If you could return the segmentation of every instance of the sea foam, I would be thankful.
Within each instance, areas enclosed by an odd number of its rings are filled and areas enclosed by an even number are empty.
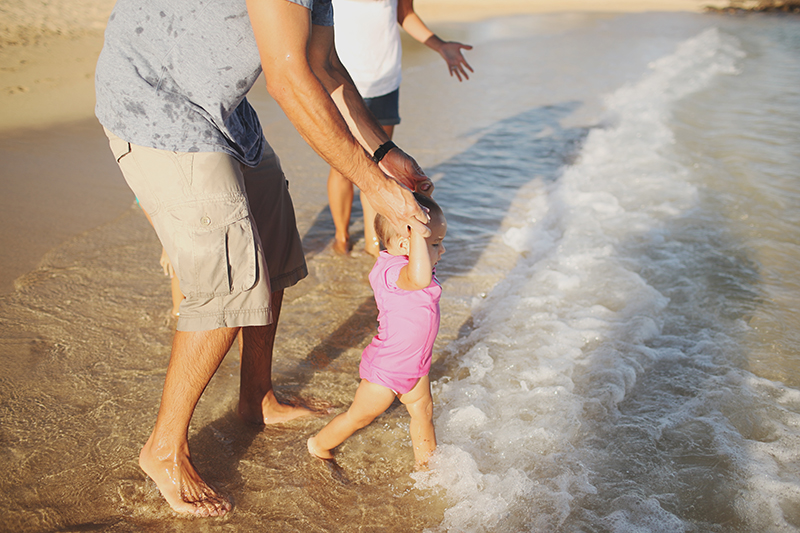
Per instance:
[[[627,255],[627,244],[645,239],[664,240],[663,222],[693,208],[697,201],[697,187],[688,179],[690,172],[670,153],[674,138],[668,122],[673,102],[706,86],[716,75],[737,73],[736,64],[742,54],[735,41],[712,28],[680,44],[674,53],[652,63],[647,74],[637,83],[624,86],[606,98],[607,115],[601,126],[591,130],[574,165],[566,166],[557,180],[539,185],[540,193],[530,200],[524,220],[505,232],[503,241],[521,255],[516,266],[485,300],[478,300],[473,311],[475,330],[448,346],[449,362],[462,372],[434,383],[439,444],[431,472],[417,475],[418,487],[443,489],[451,505],[438,531],[492,531],[551,530],[563,526],[574,511],[574,502],[598,493],[592,482],[593,463],[603,459],[586,448],[586,429],[613,414],[645,370],[657,360],[674,356],[674,351],[653,349],[648,343],[661,334],[668,299],[640,276],[642,258]],[[608,529],[616,531],[682,531],[682,521],[661,507],[657,499],[626,496],[599,513]]]

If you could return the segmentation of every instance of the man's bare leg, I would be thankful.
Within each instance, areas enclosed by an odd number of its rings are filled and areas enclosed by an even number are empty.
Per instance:
[[[139,463],[144,472],[154,480],[162,495],[176,512],[193,514],[201,516],[224,516],[231,508],[230,502],[205,483],[192,464],[188,444],[188,427],[197,402],[230,347],[239,328],[223,328],[214,330],[197,332],[176,331],[155,428],[140,454]]]
[[[260,425],[280,423],[314,413],[309,408],[280,404],[274,394],[271,377],[272,358],[275,336],[280,314],[283,295],[283,290],[272,293],[271,300],[273,323],[267,326],[242,327],[239,336],[239,345],[241,357],[241,380],[238,412],[240,417],[247,422]]]

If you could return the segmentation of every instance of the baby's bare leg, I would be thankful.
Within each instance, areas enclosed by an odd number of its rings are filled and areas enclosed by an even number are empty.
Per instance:
[[[358,430],[366,426],[389,407],[395,398],[394,392],[386,387],[362,380],[356,392],[354,400],[347,412],[339,414],[316,435],[308,439],[307,444],[310,453],[322,459],[333,459],[331,450],[339,445]]]
[[[429,458],[436,448],[436,440],[433,419],[433,402],[430,390],[430,382],[427,375],[420,379],[412,390],[407,393],[397,396],[406,407],[411,417],[410,432],[417,469],[426,469]]]

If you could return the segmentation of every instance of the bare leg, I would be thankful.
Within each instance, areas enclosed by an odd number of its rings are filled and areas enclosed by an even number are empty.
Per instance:
[[[365,251],[369,254],[376,258],[379,256],[380,250],[380,243],[374,228],[374,221],[376,214],[376,212],[367,199],[366,195],[362,194],[360,196],[364,217],[364,227]]]
[[[308,439],[307,444],[309,452],[313,455],[322,459],[333,459],[331,450],[343,442],[354,433],[367,425],[390,406],[395,397],[395,393],[386,387],[362,380],[356,392],[354,400],[347,412],[339,414],[316,435]]]
[[[399,395],[399,399],[406,407],[411,417],[410,432],[417,470],[427,469],[427,463],[437,444],[433,422],[433,404],[428,375],[420,379],[412,390],[405,394]]]
[[[195,407],[202,393],[230,347],[239,328],[222,328],[216,330],[196,332],[176,331],[157,419],[153,432],[140,453],[139,463],[144,472],[154,480],[162,495],[176,512],[193,514],[201,516],[222,516],[231,509],[231,503],[203,481],[191,462],[188,444],[188,428]]]
[[[241,381],[238,411],[240,417],[247,422],[260,425],[279,423],[312,414],[310,410],[304,407],[287,405],[279,403],[273,391],[271,372],[273,349],[276,331],[280,315],[283,294],[283,290],[271,293],[271,303],[273,314],[273,323],[267,326],[242,327],[239,336],[239,346],[241,358]]]
[[[171,293],[173,306],[172,311],[172,315],[176,317],[179,316],[180,305],[184,298],[185,298],[180,289],[179,278],[174,274],[170,281],[171,283]]]
[[[362,205],[364,220],[365,251],[374,257],[378,257],[380,250],[380,243],[374,228],[374,221],[376,212],[369,202],[365,195],[361,194],[360,198]],[[393,136],[394,125],[383,125],[382,127],[391,140]]]
[[[335,227],[335,238],[333,248],[336,253],[345,254],[350,252],[349,226],[354,195],[353,184],[337,171],[331,167],[327,184],[328,190],[329,204]]]
[[[171,314],[175,317],[179,317],[179,307],[183,299],[185,298],[180,289],[179,279],[175,273],[170,260],[166,253],[166,251],[162,246],[162,254],[160,259],[160,263],[164,271],[164,273],[170,277],[171,288],[172,308]],[[149,214],[142,208],[142,210],[150,224],[153,226],[153,222]]]

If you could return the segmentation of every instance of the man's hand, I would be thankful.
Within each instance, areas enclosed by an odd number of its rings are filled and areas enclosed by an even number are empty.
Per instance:
[[[385,177],[385,179],[375,183],[375,187],[368,190],[362,189],[362,193],[367,195],[370,203],[375,210],[385,216],[399,234],[403,236],[410,236],[409,228],[425,237],[430,236],[430,230],[427,226],[430,219],[427,212],[418,204],[410,190],[393,178]]]
[[[426,196],[431,196],[434,189],[433,183],[424,173],[424,172],[414,159],[399,148],[395,147],[388,152],[381,161],[379,165],[384,172],[413,191],[417,192]]]

